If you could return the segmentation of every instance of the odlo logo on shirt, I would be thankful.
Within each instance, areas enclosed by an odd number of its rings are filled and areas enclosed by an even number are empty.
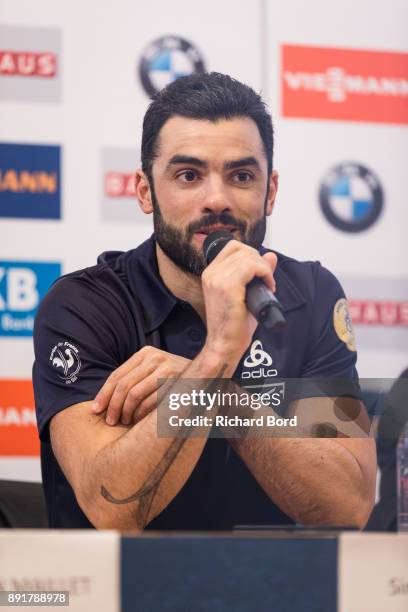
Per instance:
[[[267,369],[272,365],[273,359],[263,348],[261,340],[255,340],[250,347],[250,353],[246,358],[243,365],[249,368],[256,368],[259,366],[267,366],[249,371],[243,371],[241,377],[242,379],[255,378],[264,378],[276,376],[278,373],[276,369]]]

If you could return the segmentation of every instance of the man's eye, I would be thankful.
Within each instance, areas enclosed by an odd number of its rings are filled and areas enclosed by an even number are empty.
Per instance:
[[[236,181],[240,182],[241,183],[248,182],[252,179],[252,175],[249,172],[245,171],[240,171],[236,173],[235,177]]]
[[[178,176],[179,179],[180,177],[183,181],[188,182],[192,182],[197,178],[197,174],[195,171],[191,170],[188,170],[181,172]]]

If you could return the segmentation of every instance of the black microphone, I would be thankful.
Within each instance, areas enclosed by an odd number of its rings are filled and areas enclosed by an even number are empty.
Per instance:
[[[280,329],[285,325],[286,321],[282,313],[282,307],[273,293],[265,284],[261,278],[256,277],[248,283],[246,290],[246,304],[248,309],[258,321],[264,325],[267,330]],[[223,230],[212,232],[204,239],[203,247],[204,255],[207,265],[211,263],[218,254],[225,246],[229,241],[235,239],[229,231]]]

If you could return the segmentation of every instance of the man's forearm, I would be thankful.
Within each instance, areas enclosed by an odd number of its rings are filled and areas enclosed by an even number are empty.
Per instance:
[[[297,401],[290,405],[288,417],[297,414],[298,424],[295,428],[283,425],[275,429],[267,427],[223,428],[224,434],[268,495],[283,511],[299,523],[308,524],[355,525],[361,528],[366,524],[374,501],[376,465],[375,442],[369,438],[370,423],[363,405],[353,398],[316,397]],[[318,438],[314,432],[318,430],[317,425],[329,421],[342,432],[342,438]],[[255,416],[252,409],[237,404],[225,412],[237,415],[242,418]],[[278,416],[270,406],[257,411],[256,416],[261,416],[264,423],[270,415]],[[338,420],[342,410],[345,416],[354,412],[360,416],[355,420]],[[248,393],[231,381],[230,387],[241,395]]]
[[[362,528],[367,520],[372,506],[373,492],[372,484],[352,453],[334,439],[284,438],[248,438],[244,440],[230,439],[231,443],[270,498],[287,514],[301,524],[352,525]],[[361,439],[358,443],[367,445],[367,453],[375,455],[374,442],[370,439]]]
[[[159,438],[157,433],[158,405],[156,409],[128,430],[124,435],[102,448],[86,468],[85,487],[82,487],[81,498],[83,508],[94,525],[101,528],[116,528],[124,530],[140,530],[166,507],[183,486],[189,477],[201,454],[207,439],[204,430],[199,437],[186,437],[186,431],[182,436],[170,438]],[[178,380],[177,385],[183,385],[186,378],[186,393],[188,390],[188,379],[209,378],[214,379],[230,374],[235,364],[229,366],[221,362],[217,356],[203,350],[187,367]],[[188,406],[183,408],[186,416],[197,414],[195,409]]]

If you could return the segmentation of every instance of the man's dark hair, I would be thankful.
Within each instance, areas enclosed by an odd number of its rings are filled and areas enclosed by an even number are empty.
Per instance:
[[[237,117],[249,117],[256,123],[261,137],[268,165],[268,176],[272,170],[273,146],[273,131],[271,118],[261,97],[253,89],[229,76],[215,72],[209,73],[200,73],[178,78],[154,95],[144,117],[141,154],[142,168],[151,182],[152,176],[152,164],[158,153],[158,135],[165,122],[173,116],[177,116],[214,121],[221,119],[231,119]]]

